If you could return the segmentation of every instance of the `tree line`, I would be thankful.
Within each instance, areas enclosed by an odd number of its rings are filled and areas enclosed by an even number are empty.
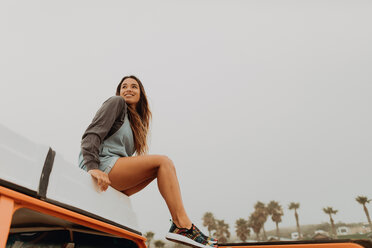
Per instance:
[[[279,225],[282,221],[282,217],[284,214],[282,206],[276,201],[271,201],[267,204],[259,201],[254,205],[254,210],[247,219],[239,218],[235,223],[235,231],[238,238],[244,242],[250,237],[251,231],[255,232],[256,240],[260,242],[260,234],[262,234],[264,240],[268,240],[268,238],[264,226],[269,217],[275,223],[276,229],[276,236],[279,240],[280,234],[280,230]],[[215,219],[211,212],[206,212],[203,217],[203,224],[208,230],[209,234],[218,239],[220,243],[226,242],[230,236],[229,225],[220,220]],[[291,202],[288,206],[288,210],[293,210],[297,230],[299,239],[303,238],[299,221],[299,215],[297,210],[300,208],[300,203],[296,202]],[[336,238],[336,230],[333,216],[339,211],[331,207],[326,207],[321,210],[329,216],[331,229],[331,237]],[[354,199],[362,205],[369,224],[372,231],[372,225],[369,213],[366,204],[372,200],[365,196],[359,196]]]
[[[280,236],[279,222],[280,224],[282,220],[282,216],[284,215],[283,209],[279,202],[275,201],[271,201],[267,204],[259,201],[254,206],[254,210],[247,219],[239,218],[235,223],[235,231],[238,238],[243,242],[247,241],[250,236],[252,231],[255,235],[257,241],[268,240],[268,238],[264,226],[269,217],[275,223],[276,229],[276,235],[278,239]],[[227,242],[231,235],[228,224],[223,220],[216,219],[212,212],[207,212],[202,216],[203,224],[207,229],[209,236],[217,238],[220,244]],[[288,205],[288,209],[293,211],[299,239],[303,236],[301,232],[301,228],[299,220],[299,215],[297,210],[300,208],[300,203],[296,202],[292,202]],[[329,216],[331,231],[330,233],[332,237],[336,238],[336,230],[333,216],[339,211],[331,207],[325,207],[321,210]],[[354,199],[363,206],[363,210],[372,231],[372,225],[369,213],[366,204],[370,203],[372,200],[365,196],[359,196]],[[161,240],[156,240],[152,242],[155,233],[150,231],[143,234],[147,239],[147,247],[150,248],[152,243],[156,248],[162,248],[165,246],[165,242]],[[260,238],[260,234],[262,234],[262,239]]]

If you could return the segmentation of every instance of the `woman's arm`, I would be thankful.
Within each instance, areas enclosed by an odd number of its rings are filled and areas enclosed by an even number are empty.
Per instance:
[[[99,150],[100,146],[104,139],[111,129],[116,119],[123,116],[127,107],[124,98],[120,96],[113,96],[104,102],[100,109],[97,112],[92,122],[88,127],[82,137],[81,148],[85,166],[86,166],[88,171],[94,169],[98,169],[99,162]]]

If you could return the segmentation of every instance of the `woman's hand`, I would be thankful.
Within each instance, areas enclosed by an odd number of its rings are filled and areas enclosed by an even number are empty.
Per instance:
[[[98,169],[91,169],[93,170],[89,170],[88,172],[93,178],[97,180],[97,183],[101,191],[106,191],[108,187],[111,183],[109,179],[108,174],[105,173]]]

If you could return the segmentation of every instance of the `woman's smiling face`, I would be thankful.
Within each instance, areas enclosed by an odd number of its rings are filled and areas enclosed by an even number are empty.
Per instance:
[[[127,104],[135,106],[139,101],[140,99],[140,88],[138,83],[135,79],[131,78],[127,78],[122,82],[120,90],[120,96],[122,96],[125,100]]]

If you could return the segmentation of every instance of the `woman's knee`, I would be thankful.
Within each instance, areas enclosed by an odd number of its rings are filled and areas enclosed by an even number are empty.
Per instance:
[[[175,167],[173,161],[167,156],[163,155],[159,155],[160,157],[160,166],[164,167],[168,169],[175,170]]]

